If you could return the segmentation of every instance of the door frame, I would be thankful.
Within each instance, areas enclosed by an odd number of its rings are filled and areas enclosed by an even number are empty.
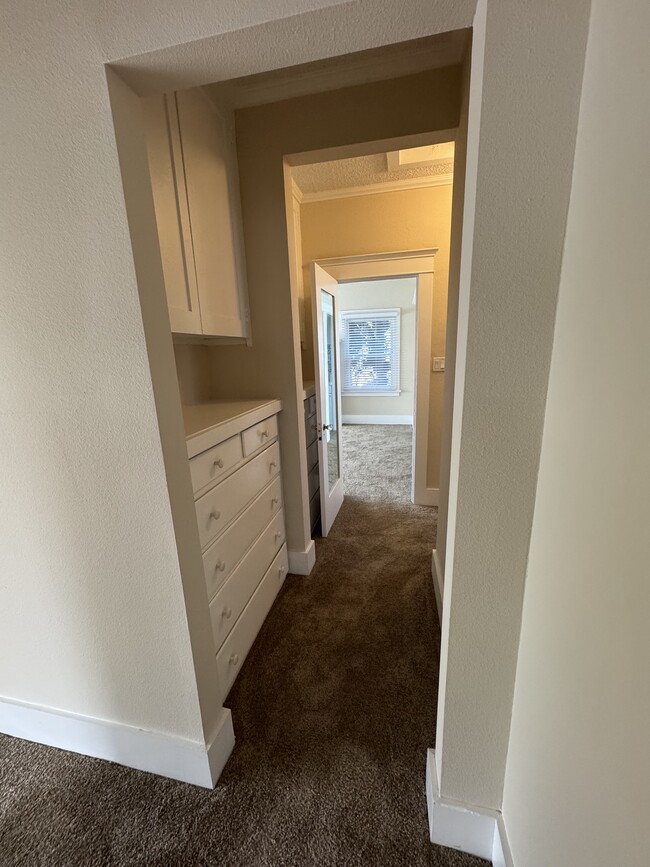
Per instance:
[[[431,328],[433,309],[433,288],[434,258],[439,248],[422,249],[319,259],[315,262],[341,283],[382,278],[414,276],[417,280],[416,335],[412,463],[411,486],[411,498],[415,505],[438,505],[440,489],[427,487],[427,462],[429,434],[431,356]]]

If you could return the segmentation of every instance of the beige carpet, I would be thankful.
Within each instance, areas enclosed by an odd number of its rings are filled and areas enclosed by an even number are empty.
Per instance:
[[[0,867],[94,867],[98,865],[204,865],[208,867],[351,867],[356,864],[371,867],[477,867],[487,862],[428,844],[423,774],[426,748],[434,743],[439,636],[430,577],[430,554],[435,538],[435,510],[412,507],[408,501],[410,466],[410,427],[345,427],[344,452],[349,493],[329,539],[318,541],[318,563],[310,578],[289,577],[229,697],[238,738],[236,749],[213,792],[0,735]]]

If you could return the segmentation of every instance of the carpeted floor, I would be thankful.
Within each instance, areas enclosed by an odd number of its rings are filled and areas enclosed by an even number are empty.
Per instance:
[[[478,867],[487,863],[454,851],[431,846],[427,838],[424,769],[426,748],[434,743],[439,636],[430,577],[430,554],[435,538],[435,510],[409,505],[411,429],[406,427],[345,427],[344,454],[348,494],[328,540],[318,540],[318,562],[310,578],[289,577],[228,699],[234,718],[238,744],[214,792],[0,735],[0,867],[94,867],[116,865],[235,867],[421,867]]]

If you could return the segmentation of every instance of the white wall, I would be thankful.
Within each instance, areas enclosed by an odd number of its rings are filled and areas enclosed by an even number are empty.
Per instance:
[[[416,289],[416,279],[411,277],[397,279],[377,280],[353,283],[341,283],[338,292],[339,311],[354,310],[392,308],[400,308],[400,394],[393,396],[342,396],[342,414],[352,423],[355,416],[390,416],[413,417],[414,405],[416,315],[415,293]]]
[[[473,0],[448,8],[445,2],[428,3],[405,17],[386,2],[374,2],[370,18],[355,4],[333,4],[323,0],[277,0],[273,3],[194,3],[181,14],[170,0],[63,1],[54,5],[19,4],[4,8],[2,35],[2,114],[0,306],[0,452],[2,555],[0,562],[0,696],[166,733],[197,742],[206,738],[198,671],[215,660],[199,659],[187,624],[198,601],[190,602],[180,569],[176,534],[192,535],[191,524],[179,528],[169,503],[166,460],[182,449],[182,431],[171,409],[165,418],[165,443],[161,443],[161,405],[156,405],[142,318],[132,257],[104,63],[129,57],[118,66],[138,92],[203,83],[224,76],[305,61],[469,24]],[[173,377],[173,349],[162,341],[151,356],[159,389],[165,370]],[[327,31],[327,43],[298,35]],[[201,38],[199,43],[174,48],[179,43]],[[286,22],[272,20],[301,13]]]
[[[284,0],[190,4],[181,14],[171,0],[65,0],[56,4],[6,6],[2,34],[2,159],[0,358],[1,447],[0,694],[198,739],[202,738],[193,661],[153,390],[144,338],[103,64],[123,58],[115,68],[141,94],[317,59],[471,25],[475,0],[411,0],[405,5],[383,0],[327,5],[326,0]],[[470,326],[459,342],[467,394],[450,513],[439,734],[443,794],[488,805],[500,803],[525,560],[537,456],[571,160],[587,2],[490,0],[483,75],[481,145],[472,142],[477,207],[467,225],[475,246],[471,299],[466,266],[460,304]]]
[[[534,502],[552,338],[575,139],[589,7],[588,0],[486,0],[481,0],[473,44],[473,73],[470,98],[465,199],[452,434],[436,754],[441,795],[472,805],[497,808],[501,805],[526,565]]]
[[[649,863],[648,796],[650,695],[650,582],[648,578],[647,528],[650,524],[650,383],[648,360],[650,317],[648,228],[650,224],[650,181],[647,144],[650,137],[650,60],[646,44],[650,26],[650,8],[645,0],[625,0],[616,4],[593,0],[573,182],[555,332],[535,514],[531,542],[504,798],[504,814],[516,867],[613,867],[644,867]]]

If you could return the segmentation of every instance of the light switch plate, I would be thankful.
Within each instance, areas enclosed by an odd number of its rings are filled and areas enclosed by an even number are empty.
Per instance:
[[[445,357],[434,357],[432,360],[432,372],[444,372],[445,368]]]

